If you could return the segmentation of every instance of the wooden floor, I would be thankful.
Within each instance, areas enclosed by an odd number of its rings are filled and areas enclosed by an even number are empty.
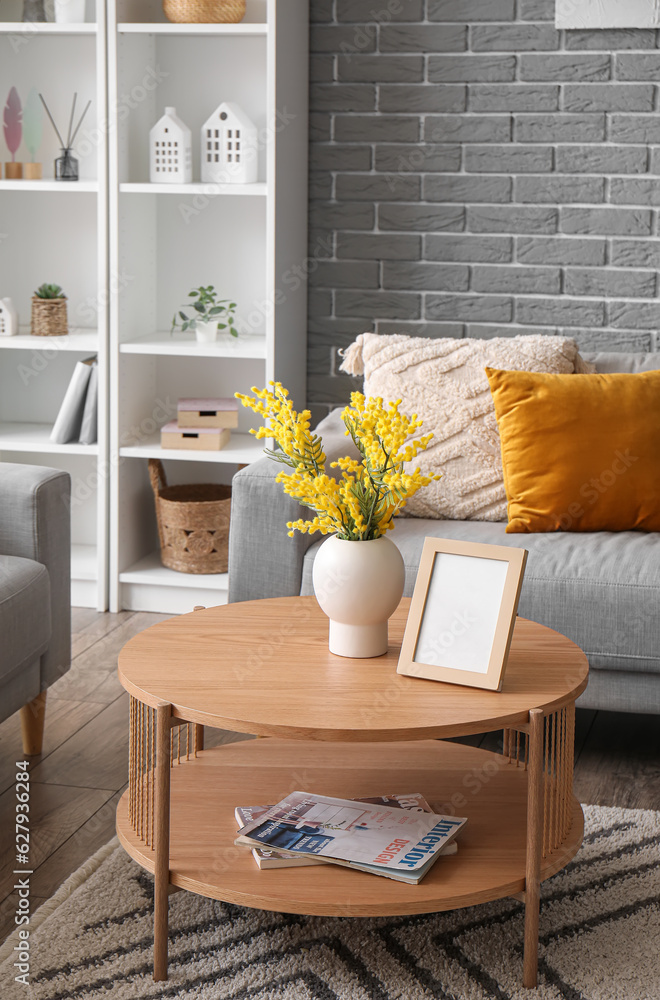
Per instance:
[[[73,609],[73,664],[70,672],[49,690],[44,753],[31,759],[31,864],[32,912],[56,891],[59,885],[114,834],[115,806],[127,780],[128,697],[115,677],[118,651],[134,634],[169,616],[141,613],[100,614],[86,609]],[[577,710],[575,795],[584,803],[660,810],[660,717]],[[0,724],[0,942],[11,932],[15,907],[13,834],[15,802],[15,762],[23,759],[18,714]],[[206,746],[246,737],[207,729]],[[491,747],[496,735],[468,740]]]

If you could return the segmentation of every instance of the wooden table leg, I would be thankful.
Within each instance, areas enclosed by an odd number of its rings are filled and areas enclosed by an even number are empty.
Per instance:
[[[543,759],[544,715],[541,709],[531,709],[529,720],[529,744],[526,867],[525,890],[525,918],[523,982],[525,987],[532,988],[537,985],[538,971],[538,944],[540,889],[540,874],[543,831]]]
[[[167,980],[168,950],[168,904],[169,870],[170,796],[170,729],[171,705],[163,704],[158,706],[156,714],[156,768],[154,820],[155,877],[154,916],[154,970],[153,977],[155,981]]]

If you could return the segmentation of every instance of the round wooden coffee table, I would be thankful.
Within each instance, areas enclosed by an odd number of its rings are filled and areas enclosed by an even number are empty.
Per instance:
[[[584,653],[566,637],[530,621],[517,619],[501,692],[483,691],[396,674],[396,667],[410,601],[404,599],[390,621],[390,648],[384,657],[350,660],[328,652],[328,622],[313,597],[283,598],[228,605],[169,619],[140,633],[123,648],[119,658],[119,679],[131,696],[129,786],[118,806],[116,831],[128,854],[155,876],[154,979],[167,979],[167,904],[169,884],[234,904],[284,912],[336,916],[382,916],[448,910],[513,895],[525,902],[524,983],[537,984],[539,883],[561,869],[576,854],[583,837],[582,811],[572,792],[575,699],[587,687],[588,667]],[[276,802],[294,789],[346,798],[420,791],[436,811],[468,816],[456,855],[440,858],[420,885],[410,885],[332,865],[260,871],[248,849],[235,847],[234,807]],[[503,729],[503,754],[439,740]],[[203,750],[204,725],[267,737]]]

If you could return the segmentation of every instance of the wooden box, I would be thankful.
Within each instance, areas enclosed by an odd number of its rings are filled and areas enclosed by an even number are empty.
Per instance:
[[[182,427],[172,420],[161,429],[161,448],[166,449],[220,450],[226,446],[230,439],[230,430],[221,428],[195,427]]]
[[[234,429],[238,427],[238,401],[233,398],[194,398],[192,399],[179,399],[177,408],[178,422],[179,427],[194,428],[227,428]]]

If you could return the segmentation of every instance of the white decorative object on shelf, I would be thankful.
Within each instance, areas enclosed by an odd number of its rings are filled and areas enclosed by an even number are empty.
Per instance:
[[[192,154],[191,131],[177,115],[175,107],[166,107],[164,115],[150,131],[150,179],[152,183],[183,183],[187,184],[192,182]]]
[[[54,0],[54,14],[55,22],[60,23],[83,23],[85,20],[85,14],[86,0]]]
[[[257,128],[237,103],[223,101],[203,125],[201,131],[201,178],[203,182],[248,184],[256,182],[258,169],[257,158]]]
[[[8,337],[18,334],[18,319],[16,311],[11,298],[0,299],[0,336]]]

